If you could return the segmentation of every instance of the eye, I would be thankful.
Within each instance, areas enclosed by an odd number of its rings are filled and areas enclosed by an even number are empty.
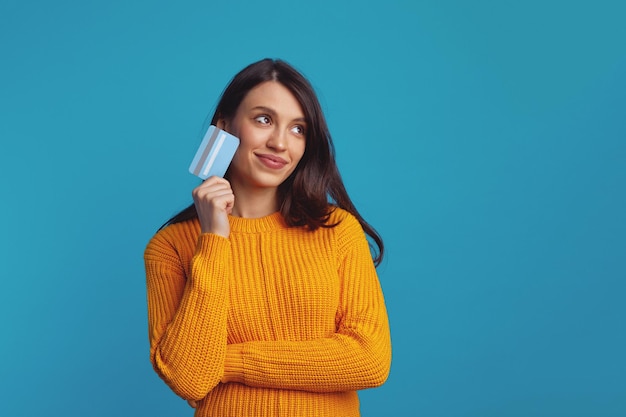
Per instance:
[[[300,125],[297,125],[293,127],[292,126],[291,131],[294,133],[298,135],[303,136],[305,135],[305,131],[304,127]]]
[[[260,115],[255,118],[255,122],[256,121],[261,124],[266,125],[270,124],[271,122],[270,118],[266,115]]]

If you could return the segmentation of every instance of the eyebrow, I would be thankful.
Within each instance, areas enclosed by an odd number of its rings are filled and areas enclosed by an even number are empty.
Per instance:
[[[253,108],[250,110],[257,111],[262,111],[269,114],[273,116],[277,116],[277,112],[273,109],[265,106],[257,106]],[[306,123],[306,119],[304,117],[301,117],[291,120],[294,121]]]

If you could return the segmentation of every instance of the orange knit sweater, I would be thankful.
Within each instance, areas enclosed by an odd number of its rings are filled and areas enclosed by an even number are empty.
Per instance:
[[[231,231],[229,239],[213,234],[201,234],[199,222],[194,220],[168,226],[153,237],[145,250],[150,348],[151,360],[155,371],[182,398],[200,400],[195,416],[248,417],[258,416],[347,417],[360,415],[357,390],[381,385],[387,378],[392,357],[388,321],[382,293],[364,233],[357,220],[344,210],[335,209],[328,223],[340,223],[335,227],[309,231],[305,228],[287,227],[279,212],[257,220],[229,216]]]

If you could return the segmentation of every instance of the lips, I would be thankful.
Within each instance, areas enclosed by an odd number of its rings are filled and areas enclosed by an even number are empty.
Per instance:
[[[287,165],[288,161],[278,156],[270,154],[255,154],[263,164],[269,168],[274,169],[280,169]]]

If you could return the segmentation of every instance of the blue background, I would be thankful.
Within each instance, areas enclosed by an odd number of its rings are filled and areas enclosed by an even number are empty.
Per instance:
[[[363,214],[384,235],[388,256],[379,270],[392,324],[394,358],[390,380],[381,388],[362,392],[362,416],[626,416],[626,24],[626,8],[621,1],[320,1],[300,2],[120,1],[40,1],[2,0],[0,7],[0,113],[1,273],[0,416],[191,416],[191,409],[160,381],[149,365],[143,262],[144,245],[162,222],[191,201],[190,191],[198,182],[187,171],[204,122],[229,79],[245,65],[267,56],[285,58],[308,76],[320,95],[336,144],[339,164],[350,193]]]

